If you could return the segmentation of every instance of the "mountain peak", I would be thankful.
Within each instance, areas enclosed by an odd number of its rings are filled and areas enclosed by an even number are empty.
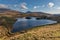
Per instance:
[[[3,12],[10,10],[11,9],[4,8],[0,8],[0,13]]]
[[[27,11],[26,13],[31,13],[31,11]]]

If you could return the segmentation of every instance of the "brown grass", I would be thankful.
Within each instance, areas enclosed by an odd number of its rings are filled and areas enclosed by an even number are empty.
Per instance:
[[[50,25],[47,25],[39,27],[33,28],[29,30],[25,33],[21,34],[22,33],[19,33],[13,36],[9,37],[6,37],[2,39],[5,40],[60,40],[60,23],[56,24]]]

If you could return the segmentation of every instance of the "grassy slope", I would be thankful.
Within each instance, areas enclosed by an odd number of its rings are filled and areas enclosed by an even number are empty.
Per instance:
[[[49,25],[42,26],[40,27],[32,28],[32,29],[27,31],[26,33],[20,34],[20,33],[13,36],[9,37],[6,36],[5,38],[3,37],[2,39],[0,38],[2,40],[60,40],[60,22],[59,24]]]

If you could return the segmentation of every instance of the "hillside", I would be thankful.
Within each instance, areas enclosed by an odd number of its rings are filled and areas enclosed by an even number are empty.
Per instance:
[[[30,12],[28,11],[25,13],[14,10],[4,8],[0,8],[0,16],[4,16],[11,17],[16,17],[14,18],[19,17],[24,17],[29,16],[38,17],[50,15],[50,14],[42,12]]]
[[[55,16],[60,16],[60,14],[52,14]]]
[[[18,11],[7,9],[0,9],[0,40],[60,40],[60,23],[56,24],[49,25],[39,26],[35,28],[30,29],[24,32],[25,31],[16,33],[10,33],[11,30],[13,26],[14,25],[12,24],[16,22],[16,18],[20,17],[18,18],[23,17],[34,17],[42,19],[47,19],[54,20],[58,22],[60,22],[60,16],[57,16],[46,13],[42,12],[29,12],[23,13]]]
[[[60,40],[60,23],[57,24],[47,25],[34,28],[31,29],[24,33],[18,33],[20,32],[13,34],[15,35],[7,36],[7,35],[0,37],[0,40]]]
[[[16,17],[20,16],[22,12],[21,12],[14,10],[4,8],[0,8],[0,18],[1,16],[12,17]]]
[[[48,13],[40,12],[32,12],[28,11],[25,13],[14,10],[8,9],[4,8],[6,9],[2,8],[0,8],[0,18],[2,16],[15,18],[28,17],[37,17],[41,19],[42,18],[43,19],[47,19],[54,20],[60,22],[59,19],[60,21],[60,16],[56,16]],[[57,19],[58,17],[58,21]]]

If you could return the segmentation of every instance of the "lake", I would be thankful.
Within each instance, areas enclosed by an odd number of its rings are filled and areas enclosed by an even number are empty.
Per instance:
[[[25,30],[38,26],[44,25],[57,23],[57,21],[50,20],[46,19],[41,19],[37,20],[36,18],[32,17],[31,19],[21,18],[17,18],[17,20],[13,26],[12,32],[17,32]]]

